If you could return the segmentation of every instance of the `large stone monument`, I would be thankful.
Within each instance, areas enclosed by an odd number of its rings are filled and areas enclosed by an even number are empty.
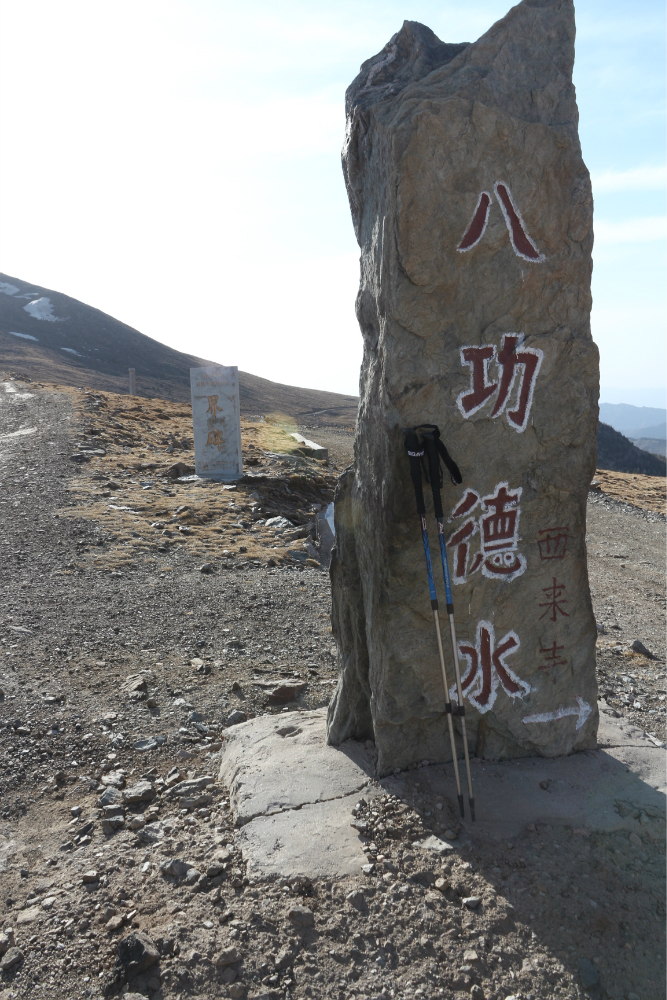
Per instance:
[[[592,223],[591,183],[581,155],[572,75],[575,33],[573,4],[567,0],[523,0],[474,44],[444,44],[424,25],[408,21],[378,55],[366,61],[347,93],[347,126],[343,163],[352,215],[361,252],[361,277],[356,311],[365,343],[354,464],[340,480],[335,503],[336,545],[332,562],[333,622],[342,674],[327,717],[329,743],[372,736],[377,743],[379,774],[422,760],[450,760],[442,683],[425,574],[420,530],[403,442],[403,429],[434,422],[463,475],[461,487],[445,482],[443,493],[467,725],[471,749],[486,758],[564,754],[596,745],[595,625],[588,586],[585,541],[587,491],[595,468],[599,354],[590,336]],[[435,521],[429,507],[429,525],[435,542]]]
[[[223,481],[231,481],[242,477],[242,460],[238,368],[234,366],[225,367],[190,368],[195,460],[195,471],[198,476]]]

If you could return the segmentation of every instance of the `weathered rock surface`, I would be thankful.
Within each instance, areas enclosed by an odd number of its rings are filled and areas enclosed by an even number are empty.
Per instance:
[[[595,467],[599,354],[590,336],[592,205],[590,178],[581,156],[572,73],[574,53],[574,9],[568,0],[523,0],[473,45],[445,45],[425,26],[408,21],[379,54],[366,62],[347,93],[347,130],[343,162],[352,215],[361,251],[361,282],[356,309],[365,344],[354,465],[340,480],[336,500],[336,543],[332,564],[334,630],[342,674],[329,710],[328,741],[375,737],[380,775],[419,760],[442,761],[451,757],[443,714],[444,700],[415,504],[403,442],[403,428],[435,422],[464,477],[461,487],[445,485],[443,494],[469,738],[480,757],[557,756],[596,745],[595,627],[587,578],[585,539],[586,495]]]

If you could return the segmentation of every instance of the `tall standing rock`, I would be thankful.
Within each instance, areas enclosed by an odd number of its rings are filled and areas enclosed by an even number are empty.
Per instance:
[[[328,713],[329,743],[372,736],[377,743],[379,774],[417,760],[449,760],[444,699],[416,512],[402,430],[425,422],[437,424],[464,477],[461,487],[443,487],[469,739],[480,756],[560,755],[596,745],[595,625],[588,586],[585,541],[586,496],[595,466],[599,356],[590,334],[592,223],[592,186],[580,152],[573,72],[575,26],[571,0],[523,0],[474,44],[445,45],[424,25],[408,21],[379,54],[366,62],[347,93],[347,131],[342,163],[361,253],[361,280],[356,309],[365,344],[354,465],[341,479],[336,498],[336,545],[332,567],[334,629],[342,674]]]

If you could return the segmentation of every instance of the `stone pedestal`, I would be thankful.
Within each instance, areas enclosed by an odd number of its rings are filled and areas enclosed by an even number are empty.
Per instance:
[[[423,25],[408,21],[378,55],[367,61],[347,93],[347,129],[343,163],[352,214],[361,252],[361,280],[356,310],[365,344],[354,467],[341,478],[335,500],[336,540],[332,563],[333,621],[342,674],[328,713],[328,740],[374,737],[381,775],[419,760],[446,761],[451,755],[443,711],[444,701],[420,532],[403,440],[403,428],[434,422],[464,477],[460,488],[446,482],[443,492],[469,741],[482,757],[555,756],[596,745],[595,624],[587,579],[585,540],[587,490],[595,468],[599,356],[590,334],[592,223],[591,179],[581,157],[572,71],[574,52],[574,10],[567,0],[533,0],[519,4],[474,44],[446,45]],[[438,573],[437,536],[429,498],[429,526]]]
[[[242,462],[238,368],[233,366],[190,369],[195,459],[195,471],[198,476],[223,481],[232,481],[242,476]]]

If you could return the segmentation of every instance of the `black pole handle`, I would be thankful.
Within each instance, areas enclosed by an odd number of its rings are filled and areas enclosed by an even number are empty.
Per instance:
[[[422,482],[422,469],[421,462],[424,455],[424,449],[415,431],[411,429],[406,432],[405,439],[405,447],[408,455],[410,466],[410,473],[413,484],[419,517],[423,518],[426,513]]]
[[[449,454],[444,444],[440,438],[440,431],[437,425],[425,424],[416,429],[425,433],[431,434],[434,439],[437,451],[449,473],[453,484],[458,485],[462,482],[462,475],[457,465]],[[438,471],[437,481],[440,482],[440,476]]]
[[[433,498],[435,518],[440,522],[443,518],[443,511],[441,493],[441,488],[440,461],[438,451],[436,438],[432,432],[422,429],[422,440],[428,464],[429,476]]]

